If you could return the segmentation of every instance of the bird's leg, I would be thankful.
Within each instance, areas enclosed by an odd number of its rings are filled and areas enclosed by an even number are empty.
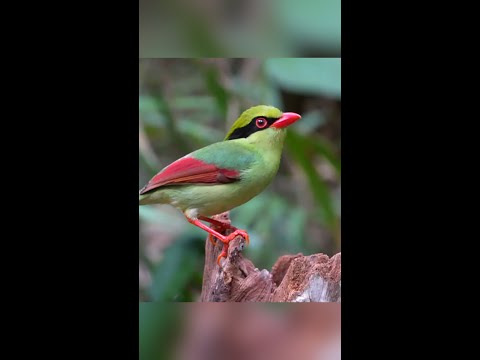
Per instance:
[[[200,220],[191,218],[185,214],[186,219],[191,223],[196,226],[202,229],[215,237],[224,243],[223,252],[218,256],[217,260],[217,264],[220,265],[220,259],[223,257],[227,257],[228,244],[232,240],[238,235],[242,236],[248,244],[249,242],[249,236],[247,232],[243,230],[236,229],[235,231],[228,235],[223,235],[211,228],[201,222]]]
[[[237,228],[229,224],[228,222],[214,219],[203,216],[198,216],[198,219],[204,221],[208,222],[224,230],[229,229],[237,230]]]
[[[212,224],[214,229],[220,232],[222,232],[228,229],[232,229],[234,231],[238,229],[227,222],[222,221],[203,216],[198,216],[198,219],[204,221],[208,222]],[[214,240],[213,235],[209,233],[208,237],[213,246],[216,246],[216,242]]]

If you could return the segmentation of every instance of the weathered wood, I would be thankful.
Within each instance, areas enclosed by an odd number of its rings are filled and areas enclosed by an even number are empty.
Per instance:
[[[215,247],[207,238],[205,249],[205,262],[201,301],[208,302],[341,302],[341,252],[330,258],[323,254],[317,254],[306,256],[301,254],[281,256],[276,262],[270,272],[265,269],[259,271],[250,260],[243,257],[242,252],[245,246],[245,241],[241,236],[237,236],[230,244],[227,258],[221,260],[221,266],[217,265],[216,260],[222,249],[222,244],[218,239]],[[228,212],[214,217],[225,222],[230,222]]]

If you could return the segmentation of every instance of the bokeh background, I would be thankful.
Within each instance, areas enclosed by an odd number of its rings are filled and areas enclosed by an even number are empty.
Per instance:
[[[139,28],[140,58],[165,57],[260,57],[340,57],[341,44],[341,0],[335,0],[197,0],[140,0]]]
[[[340,303],[272,304],[261,304],[209,303],[195,304],[139,303],[139,346],[140,360],[162,360],[166,359],[185,360],[269,360],[273,359],[280,360],[300,359],[305,360],[340,360],[341,354],[340,321],[341,323]]]
[[[270,269],[280,255],[302,253],[306,255],[320,252],[331,256],[340,251],[341,141],[341,60],[337,58],[272,58],[264,60],[254,59],[139,59],[139,189],[162,168],[188,153],[213,142],[222,141],[227,131],[242,111],[253,105],[264,104],[273,105],[285,111],[301,113],[302,119],[289,128],[279,172],[270,186],[261,194],[242,206],[231,211],[231,218],[234,225],[249,232],[251,241],[243,253],[259,268]],[[205,232],[188,223],[181,212],[167,205],[139,207],[139,301],[196,301],[200,295],[204,261]]]

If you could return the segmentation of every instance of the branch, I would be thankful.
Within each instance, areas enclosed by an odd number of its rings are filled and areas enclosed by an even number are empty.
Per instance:
[[[217,245],[213,246],[207,238],[205,248],[205,263],[202,290],[201,301],[218,302],[341,302],[341,252],[330,258],[323,254],[317,254],[306,256],[301,254],[281,256],[273,266],[271,272],[265,269],[260,270],[248,259],[244,258],[242,252],[245,246],[245,241],[240,235],[230,242],[227,259],[221,260],[221,267],[217,265],[216,260],[222,249],[222,244],[217,239]],[[225,222],[230,222],[228,212],[212,217]]]

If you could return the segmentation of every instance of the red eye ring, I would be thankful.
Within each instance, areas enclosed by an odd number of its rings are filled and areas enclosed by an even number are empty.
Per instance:
[[[256,126],[261,129],[266,127],[268,123],[266,119],[262,117],[260,117],[256,119]]]

